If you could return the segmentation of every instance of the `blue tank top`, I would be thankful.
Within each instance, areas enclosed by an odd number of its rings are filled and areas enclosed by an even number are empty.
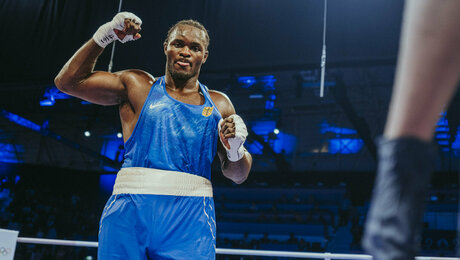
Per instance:
[[[211,179],[211,164],[216,154],[218,137],[217,124],[222,117],[211,99],[206,86],[198,83],[205,100],[204,105],[195,105],[183,103],[172,98],[167,92],[165,86],[164,76],[158,79],[153,85],[144,104],[137,123],[131,135],[125,144],[124,162],[121,168],[132,167],[141,167],[184,172]]]

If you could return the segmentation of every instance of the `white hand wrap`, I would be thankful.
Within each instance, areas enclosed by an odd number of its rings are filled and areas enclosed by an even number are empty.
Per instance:
[[[128,12],[119,12],[113,19],[113,20],[99,27],[93,36],[93,40],[100,46],[104,48],[109,44],[115,40],[117,40],[123,43],[134,40],[133,35],[126,35],[122,40],[118,38],[114,30],[115,29],[120,30],[118,31],[123,31],[125,25],[124,20],[127,19],[132,19],[134,22],[142,24],[142,20],[138,17],[132,13]]]
[[[239,160],[243,157],[245,153],[245,149],[243,145],[245,141],[248,134],[246,126],[243,121],[241,117],[235,114],[228,117],[233,119],[235,126],[235,137],[227,139],[230,146],[230,150],[224,145],[223,145],[227,152],[227,156],[230,161],[235,162]],[[223,119],[221,119],[218,124],[218,131],[220,132]],[[223,144],[222,138],[221,141]]]

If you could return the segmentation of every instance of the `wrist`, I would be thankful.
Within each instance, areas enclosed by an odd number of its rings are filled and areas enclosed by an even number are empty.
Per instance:
[[[111,43],[117,39],[117,37],[113,29],[113,25],[109,22],[99,27],[92,37],[96,44],[97,44],[101,47],[104,48]]]
[[[227,150],[227,157],[230,162],[236,162],[240,160],[244,157],[245,151],[246,151],[243,145],[242,145],[237,149],[233,149]]]

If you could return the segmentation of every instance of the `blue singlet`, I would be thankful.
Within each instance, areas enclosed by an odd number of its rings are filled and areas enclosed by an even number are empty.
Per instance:
[[[142,194],[119,194],[111,196],[104,209],[100,223],[98,259],[215,259],[215,222],[214,203],[212,197],[203,197]],[[194,105],[183,103],[174,99],[166,92],[164,76],[157,80],[152,87],[144,104],[137,123],[130,138],[126,141],[123,168],[140,167],[183,172],[211,179],[211,164],[216,154],[218,137],[217,126],[221,116],[210,97],[207,87],[200,83],[200,89],[205,99],[204,105]]]

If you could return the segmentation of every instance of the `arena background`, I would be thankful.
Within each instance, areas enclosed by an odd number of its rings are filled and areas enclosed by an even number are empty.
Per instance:
[[[319,85],[323,27],[323,1],[313,0],[236,0],[144,1],[124,0],[122,10],[136,13],[143,21],[140,41],[116,45],[113,71],[135,68],[144,70],[155,76],[163,76],[165,59],[162,45],[169,27],[180,19],[197,19],[208,29],[211,40],[209,59],[202,69],[200,80],[210,88],[226,92],[247,124],[250,132],[246,145],[254,158],[253,170],[244,185],[234,185],[222,176],[216,163],[213,172],[218,224],[218,247],[350,253],[363,252],[359,243],[376,169],[376,155],[375,138],[382,134],[389,103],[398,51],[403,2],[398,0],[329,0],[327,16],[327,61],[325,98],[319,98]],[[0,28],[2,37],[0,52],[0,142],[1,212],[0,227],[20,230],[20,236],[78,239],[96,241],[99,217],[122,159],[123,143],[118,134],[121,130],[116,106],[98,106],[64,95],[55,88],[53,81],[60,68],[81,45],[90,39],[98,27],[111,19],[118,9],[119,1],[0,0]],[[434,140],[439,148],[422,238],[422,253],[426,255],[453,255],[458,242],[456,238],[460,144],[459,94],[440,117]],[[17,249],[18,259],[74,259],[95,258],[95,250],[21,245]],[[107,70],[111,46],[99,58],[96,69]]]

